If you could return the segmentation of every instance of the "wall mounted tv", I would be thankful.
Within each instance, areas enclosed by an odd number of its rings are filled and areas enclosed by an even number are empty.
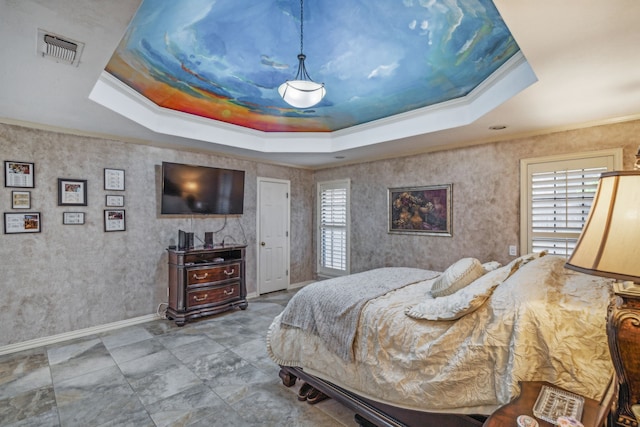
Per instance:
[[[235,215],[243,213],[244,190],[244,171],[174,163],[162,162],[162,183],[161,214],[186,214]]]

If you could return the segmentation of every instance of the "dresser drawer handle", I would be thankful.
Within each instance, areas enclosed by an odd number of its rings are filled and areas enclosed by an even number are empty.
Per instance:
[[[207,278],[208,277],[208,273],[206,273],[202,276],[198,276],[195,272],[192,277],[197,280],[202,280]]]
[[[228,276],[232,276],[235,272],[235,269],[233,269],[229,272],[225,270],[224,269],[224,274]]]
[[[230,290],[226,290],[226,289],[223,291],[225,295],[233,295],[234,293],[234,289],[232,288],[228,289]]]
[[[194,301],[199,302],[205,301],[207,299],[208,295],[209,294],[203,294],[205,295],[200,298],[197,297],[199,296],[194,295],[193,297]]]

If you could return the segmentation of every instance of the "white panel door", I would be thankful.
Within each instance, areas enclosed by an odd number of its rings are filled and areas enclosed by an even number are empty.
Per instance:
[[[289,181],[258,177],[258,222],[257,226],[258,232],[258,266],[257,270],[258,278],[258,293],[262,294],[280,290],[287,289],[289,284],[289,197],[290,185]]]

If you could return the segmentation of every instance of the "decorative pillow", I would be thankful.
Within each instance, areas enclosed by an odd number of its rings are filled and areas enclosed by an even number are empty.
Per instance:
[[[544,256],[547,254],[547,251],[542,251],[538,253],[532,253],[524,255],[511,261],[507,266],[511,266],[511,270],[508,277],[512,275],[521,267],[534,260]]]
[[[435,280],[431,289],[431,296],[435,298],[452,294],[468,285],[486,273],[480,262],[474,258],[463,258],[448,267],[442,275]]]
[[[547,250],[535,253],[531,253],[524,255],[519,258],[518,259],[522,260],[521,267],[529,262],[544,256],[547,254]]]
[[[483,262],[482,266],[485,271],[485,272],[489,272],[501,267],[503,265],[502,264],[496,261],[492,261],[484,263]]]
[[[405,314],[410,317],[418,319],[435,320],[456,320],[476,310],[483,305],[492,294],[494,289],[507,278],[512,268],[508,266],[494,270],[484,275],[465,287],[451,295],[435,298],[429,297],[423,302],[405,310]]]

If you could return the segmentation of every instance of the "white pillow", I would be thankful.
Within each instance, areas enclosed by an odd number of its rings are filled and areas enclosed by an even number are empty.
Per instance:
[[[446,269],[444,273],[435,280],[431,289],[431,296],[435,298],[452,294],[468,285],[486,273],[480,262],[474,258],[463,258],[453,264]]]
[[[476,310],[484,304],[491,295],[496,287],[506,279],[512,269],[508,266],[491,271],[479,278],[467,286],[451,295],[435,298],[429,297],[423,302],[405,310],[405,314],[410,317],[418,319],[435,320],[456,320]]]
[[[530,253],[517,258],[510,262],[507,266],[511,268],[509,276],[513,275],[516,272],[523,266],[532,261],[542,257],[546,255],[548,251],[542,251],[538,253]]]
[[[485,272],[489,272],[501,267],[503,265],[502,264],[496,261],[492,261],[484,263],[483,262],[482,266],[485,271]]]

